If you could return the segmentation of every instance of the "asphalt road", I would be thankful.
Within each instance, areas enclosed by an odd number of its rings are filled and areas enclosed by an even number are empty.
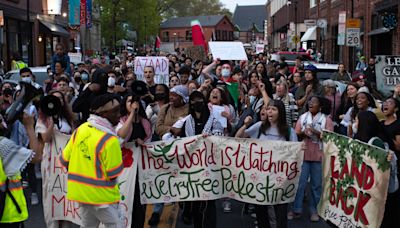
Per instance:
[[[224,227],[235,228],[255,228],[256,226],[254,222],[255,220],[249,215],[243,214],[243,203],[235,201],[232,201],[232,213],[224,213],[222,210],[222,201],[219,201],[217,205],[217,227],[226,228]],[[25,223],[25,227],[32,228],[45,228],[43,213],[43,207],[42,202],[38,205],[32,206],[30,203],[30,191],[28,187],[25,191],[27,198],[28,207],[29,211],[29,219]],[[296,219],[289,221],[288,228],[330,228],[325,222],[321,221],[316,223],[310,221],[310,214],[306,212],[300,219]],[[188,228],[194,226],[188,226],[182,223],[180,213],[178,213],[177,217],[176,228]],[[162,218],[158,227],[169,227]],[[40,202],[41,202],[41,182],[38,185],[40,189],[38,189],[38,193]],[[169,206],[165,206],[164,213],[168,213],[170,210],[166,207],[173,207],[174,205]],[[147,217],[150,217],[151,209],[147,209],[148,213]]]

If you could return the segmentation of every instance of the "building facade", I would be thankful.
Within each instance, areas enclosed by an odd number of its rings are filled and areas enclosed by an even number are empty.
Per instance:
[[[174,45],[174,49],[181,48],[186,48],[192,46],[192,38],[191,21],[195,20],[199,20],[203,30],[206,41],[233,41],[234,39],[233,30],[234,32],[234,26],[227,16],[221,15],[213,15],[209,16],[202,16],[186,17],[172,18],[160,24],[160,32],[159,36],[162,43],[170,43]]]
[[[248,6],[244,5],[242,6],[236,5],[236,7],[233,15],[232,22],[235,26],[234,38],[244,43],[258,42],[260,43],[264,41],[264,36],[265,22],[267,18],[267,14],[265,10],[265,5],[250,5]]]

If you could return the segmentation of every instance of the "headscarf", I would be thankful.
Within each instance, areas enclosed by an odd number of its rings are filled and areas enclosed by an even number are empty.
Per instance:
[[[186,102],[187,104],[188,100],[189,92],[187,86],[183,85],[178,85],[174,87],[170,90],[170,93],[175,93],[182,97],[182,98],[185,104]]]

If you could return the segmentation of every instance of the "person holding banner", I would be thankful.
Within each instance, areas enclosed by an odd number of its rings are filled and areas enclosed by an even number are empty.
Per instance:
[[[120,109],[119,96],[112,94],[105,94],[97,97],[92,103],[90,108],[91,114],[88,121],[75,130],[72,136],[59,157],[61,164],[68,169],[67,194],[67,199],[79,203],[82,222],[83,227],[97,227],[101,221],[107,227],[121,227],[122,223],[119,216],[119,202],[121,197],[117,183],[117,178],[123,172],[122,154],[119,140],[116,132],[114,126],[118,124],[120,116]]]
[[[264,105],[260,112],[261,120],[248,128],[252,122],[252,117],[250,116],[246,117],[244,124],[238,131],[234,137],[244,137],[255,138],[265,140],[289,141],[296,142],[298,141],[295,130],[287,124],[285,106],[283,102],[279,100],[270,100],[268,104]],[[281,228],[287,228],[287,216],[286,218],[288,204],[279,204],[273,206],[273,214],[268,211],[269,206],[263,205],[256,205],[255,209],[257,221],[257,226],[261,228],[267,228],[271,227],[270,223],[271,217],[276,217],[276,227]]]
[[[333,122],[329,117],[331,105],[330,106],[330,101],[323,97],[313,95],[310,98],[305,106],[307,112],[300,116],[299,120],[297,121],[295,129],[298,136],[302,138],[306,146],[299,184],[292,211],[288,212],[288,219],[300,218],[303,208],[303,202],[305,189],[309,178],[310,178],[311,188],[311,193],[309,205],[311,216],[310,220],[313,222],[319,222],[319,216],[316,208],[321,196],[322,184],[322,156],[323,158],[321,135],[323,130],[333,131]]]

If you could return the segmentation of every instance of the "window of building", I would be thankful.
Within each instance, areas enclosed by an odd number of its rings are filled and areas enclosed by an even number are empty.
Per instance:
[[[227,31],[222,31],[222,40],[225,40],[223,41],[227,40]]]
[[[169,33],[170,32],[166,31],[162,33],[162,41],[165,42],[169,42]]]
[[[312,8],[316,6],[317,4],[317,0],[310,0],[310,8]]]
[[[216,39],[217,41],[222,40],[221,35],[221,31],[220,30],[216,30]]]
[[[229,36],[228,40],[233,41],[234,39],[233,35],[233,31],[229,31]]]
[[[192,41],[192,31],[191,30],[187,30],[186,33],[186,41]]]

